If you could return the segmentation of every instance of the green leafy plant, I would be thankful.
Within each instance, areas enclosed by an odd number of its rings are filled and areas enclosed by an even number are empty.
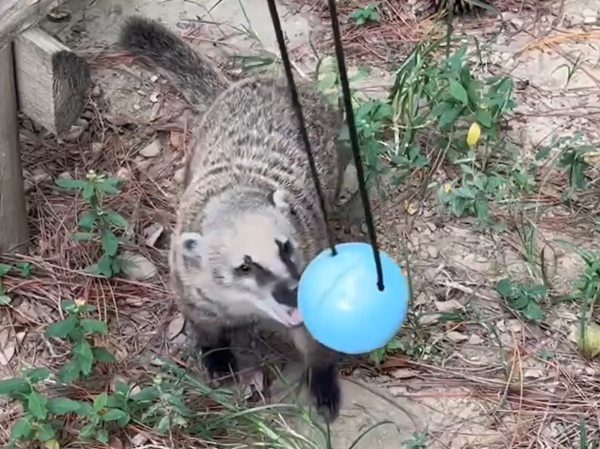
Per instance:
[[[107,363],[115,362],[114,356],[105,348],[95,346],[90,342],[93,335],[105,335],[108,331],[106,323],[97,319],[87,318],[88,314],[97,311],[94,306],[86,304],[82,301],[61,301],[61,308],[68,316],[64,319],[48,326],[45,333],[48,338],[68,339],[72,344],[71,351],[72,359],[61,368],[58,373],[58,379],[64,383],[70,383],[76,381],[82,376],[88,376],[92,371],[95,360]]]
[[[568,174],[570,189],[564,193],[564,199],[570,199],[574,191],[586,189],[588,185],[586,173],[590,166],[586,159],[586,155],[596,151],[596,146],[589,143],[584,140],[584,136],[582,132],[578,132],[571,136],[553,136],[550,144],[541,148],[536,155],[536,160],[540,161],[548,157],[553,149],[559,151],[556,164],[559,168],[565,168]]]
[[[108,178],[103,175],[90,171],[85,180],[60,179],[56,181],[57,185],[64,188],[81,191],[83,198],[88,202],[90,210],[80,217],[78,225],[83,232],[74,233],[71,238],[76,241],[101,241],[102,255],[96,263],[86,268],[86,272],[112,277],[122,271],[124,262],[118,255],[119,247],[123,240],[122,236],[118,237],[115,231],[128,231],[130,227],[128,221],[117,212],[103,209],[103,200],[106,195],[114,195],[119,193],[118,185],[121,181],[117,178]]]
[[[12,300],[3,284],[2,280],[5,275],[14,268],[18,268],[21,276],[24,277],[28,277],[31,273],[31,264],[26,262],[20,262],[14,265],[6,264],[0,264],[0,306],[10,304]]]
[[[381,20],[381,16],[379,10],[380,2],[373,2],[365,6],[357,9],[350,14],[350,18],[359,26],[371,22],[379,23]]]
[[[389,354],[395,352],[395,351],[404,349],[404,346],[398,337],[393,337],[387,344],[382,347],[372,351],[369,355],[370,360],[377,366],[381,364]]]
[[[546,315],[539,303],[548,297],[548,288],[544,285],[513,284],[510,279],[501,279],[496,286],[498,292],[505,300],[508,306],[521,314],[527,319],[538,323],[542,322]]]

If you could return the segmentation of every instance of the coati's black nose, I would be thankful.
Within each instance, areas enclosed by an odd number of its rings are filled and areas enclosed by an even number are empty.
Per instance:
[[[275,287],[272,293],[273,297],[279,303],[291,307],[296,308],[298,307],[297,288],[291,289],[284,283],[278,283]]]

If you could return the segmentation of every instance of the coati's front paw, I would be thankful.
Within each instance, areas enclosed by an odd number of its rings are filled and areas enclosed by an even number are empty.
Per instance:
[[[311,367],[312,374],[309,379],[309,386],[311,394],[315,400],[318,413],[325,418],[326,422],[333,422],[339,415],[341,399],[341,393],[337,368],[333,365],[322,367]]]
[[[237,369],[235,358],[232,352],[229,348],[217,348],[201,347],[202,355],[202,362],[208,373],[211,378],[221,377],[229,375]]]

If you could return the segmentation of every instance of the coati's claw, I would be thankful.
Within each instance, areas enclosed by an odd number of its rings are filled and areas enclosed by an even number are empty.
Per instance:
[[[228,376],[237,369],[235,358],[232,352],[229,348],[209,348],[205,347],[201,348],[202,352],[202,362],[208,373],[211,379]]]
[[[309,388],[312,396],[316,403],[317,410],[322,417],[328,422],[334,421],[339,415],[341,399],[341,393],[337,371],[334,365],[324,367],[312,368],[312,372],[309,378]]]

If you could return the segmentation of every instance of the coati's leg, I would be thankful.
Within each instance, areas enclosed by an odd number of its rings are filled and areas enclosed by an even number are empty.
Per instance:
[[[337,364],[337,354],[318,343],[308,332],[304,326],[292,330],[291,335],[295,346],[303,357],[306,371],[305,378],[312,396],[316,403],[317,410],[328,422],[332,422],[338,417],[340,408],[341,398],[341,394]]]
[[[228,375],[237,370],[237,364],[234,355],[230,348],[230,338],[229,329],[211,320],[196,320],[194,321],[186,320],[186,325],[189,324],[190,333],[193,339],[195,348],[200,350],[202,355],[202,362],[208,373],[211,378],[219,377]]]

